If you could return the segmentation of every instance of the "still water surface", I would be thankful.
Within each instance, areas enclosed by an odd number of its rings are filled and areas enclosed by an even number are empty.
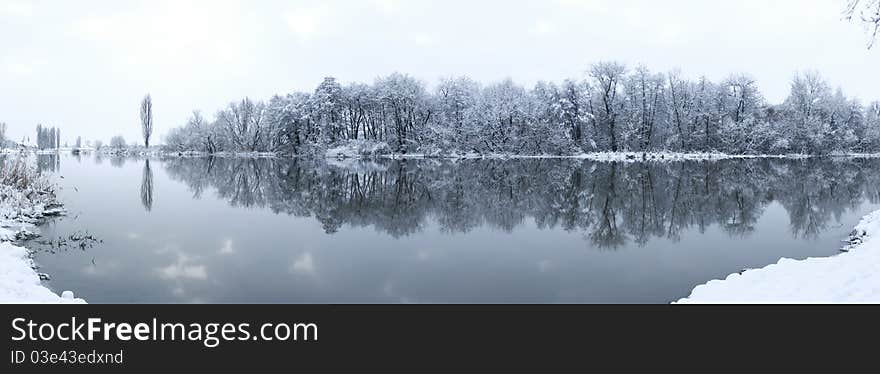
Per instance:
[[[37,244],[36,262],[53,278],[48,285],[55,290],[70,289],[90,302],[349,303],[449,302],[514,303],[670,302],[688,295],[694,286],[745,268],[762,267],[784,257],[799,258],[836,255],[841,242],[863,215],[880,207],[880,159],[730,160],[713,162],[605,163],[577,160],[427,160],[351,162],[231,158],[144,159],[94,156],[40,156],[40,168],[63,188],[60,193],[70,215],[43,226],[44,239],[91,235],[101,240],[83,248],[73,244],[59,248]]]

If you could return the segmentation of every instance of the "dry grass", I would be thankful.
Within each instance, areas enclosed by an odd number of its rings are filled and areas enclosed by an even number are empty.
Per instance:
[[[28,164],[23,157],[12,157],[4,160],[0,160],[0,185],[10,186],[20,191],[29,190],[43,190],[47,185],[47,181],[39,174],[35,168]]]

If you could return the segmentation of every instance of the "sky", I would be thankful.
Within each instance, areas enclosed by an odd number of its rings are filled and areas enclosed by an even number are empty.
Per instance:
[[[880,46],[868,51],[864,29],[841,18],[847,0],[775,0],[708,1],[566,0],[523,1],[484,0],[328,0],[248,1],[226,0],[196,1],[0,0],[0,122],[7,122],[9,138],[34,137],[37,123],[62,128],[62,142],[72,142],[76,136],[108,142],[113,135],[123,135],[128,142],[140,139],[138,104],[147,92],[153,96],[155,119],[154,144],[171,128],[184,124],[193,109],[198,109],[212,117],[221,108],[246,96],[257,100],[295,91],[313,91],[325,76],[334,76],[342,82],[372,82],[376,77],[398,72],[410,74],[432,86],[442,77],[466,75],[484,83],[510,78],[523,85],[583,77],[592,62],[616,60],[632,67],[642,64],[660,73],[679,68],[685,77],[720,80],[733,73],[750,73],[770,103],[783,102],[796,71],[818,70],[830,84],[865,102],[880,100]]]

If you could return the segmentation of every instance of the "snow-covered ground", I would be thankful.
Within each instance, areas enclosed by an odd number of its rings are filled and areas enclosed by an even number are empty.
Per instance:
[[[390,154],[391,150],[387,143],[363,140],[358,141],[350,141],[344,144],[329,148],[325,153],[325,158],[347,158],[372,157],[386,155]]]
[[[723,280],[714,280],[694,288],[689,297],[679,300],[679,303],[880,303],[880,211],[876,211],[864,217],[855,229],[844,252],[836,256],[819,258],[810,258],[802,260],[782,259],[777,263],[758,269],[732,274]]]
[[[0,303],[85,303],[82,299],[75,298],[72,292],[66,291],[59,296],[41,284],[41,280],[33,267],[33,263],[29,256],[27,249],[7,242],[0,242]]]
[[[402,159],[425,158],[472,159],[523,159],[546,158],[571,158],[610,162],[623,162],[701,160],[743,159],[766,158],[778,158],[797,159],[813,157],[805,154],[770,154],[736,155],[714,152],[692,152],[688,153],[664,151],[644,152],[631,152],[627,151],[613,152],[598,152],[567,155],[536,155],[493,153],[443,153],[436,150],[428,153],[417,152],[404,154],[392,152],[390,147],[386,143],[367,141],[352,141],[329,149],[324,153],[325,158],[343,159],[348,158],[379,158]],[[843,154],[835,156],[860,158],[880,157],[880,154],[854,154],[848,155]]]
[[[574,155],[520,155],[493,153],[489,154],[465,153],[466,154],[428,155],[419,153],[405,154],[379,154],[371,157],[397,159],[430,158],[465,159],[582,159],[603,162],[651,162],[697,160],[751,159],[758,158],[786,158],[790,159],[807,158],[811,156],[797,154],[775,155],[732,155],[720,153],[692,153],[658,152],[645,153],[637,152],[599,152],[595,153],[585,153]],[[328,151],[327,158],[368,158],[368,156],[357,155],[356,153],[348,153],[338,152],[332,157]],[[338,151],[338,148],[333,150]]]
[[[687,153],[660,151],[656,152],[605,152],[585,153],[570,155],[534,155],[491,153],[452,153],[448,154],[435,152],[427,153],[410,153],[404,154],[391,152],[390,148],[386,143],[366,141],[351,142],[328,149],[323,156],[327,158],[339,159],[354,158],[388,158],[392,159],[415,158],[481,159],[524,159],[547,158],[572,158],[599,161],[619,161],[624,162],[657,161],[702,160],[715,160],[741,158],[805,158],[811,156],[798,154],[774,155],[732,155],[721,153]]]
[[[733,155],[721,153],[689,153],[667,152],[651,152],[647,153],[635,152],[601,152],[597,153],[586,153],[572,157],[600,161],[622,161],[627,162],[652,161],[708,160],[735,159],[769,158],[802,158],[807,156],[797,154],[783,155]]]
[[[85,303],[82,299],[75,298],[72,292],[66,290],[59,296],[43,285],[27,249],[15,244],[16,240],[35,235],[35,224],[45,217],[62,214],[63,210],[56,200],[52,187],[42,182],[17,183],[13,185],[5,184],[3,174],[8,172],[12,167],[9,162],[0,173],[0,193],[0,303]]]

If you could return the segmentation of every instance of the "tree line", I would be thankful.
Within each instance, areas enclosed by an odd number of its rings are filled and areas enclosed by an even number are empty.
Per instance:
[[[793,76],[788,97],[780,104],[770,104],[764,99],[753,77],[738,73],[716,83],[704,77],[691,81],[678,72],[656,73],[643,66],[630,69],[616,61],[593,64],[583,79],[568,79],[560,83],[539,82],[530,90],[509,79],[485,86],[467,77],[442,79],[431,92],[422,81],[398,72],[375,80],[372,84],[354,83],[343,85],[329,76],[312,92],[277,95],[265,102],[246,98],[228,105],[211,119],[195,110],[185,125],[171,130],[164,141],[166,151],[235,152],[274,152],[297,155],[322,154],[326,149],[350,144],[362,152],[440,155],[473,153],[480,154],[569,155],[587,152],[628,151],[723,152],[733,154],[825,154],[833,152],[875,152],[880,150],[880,101],[865,105],[831,86],[815,71]]]
[[[37,148],[41,150],[52,149],[57,149],[61,147],[60,140],[60,129],[56,129],[55,127],[47,128],[49,127],[44,127],[39,123],[36,128],[36,142]]]

